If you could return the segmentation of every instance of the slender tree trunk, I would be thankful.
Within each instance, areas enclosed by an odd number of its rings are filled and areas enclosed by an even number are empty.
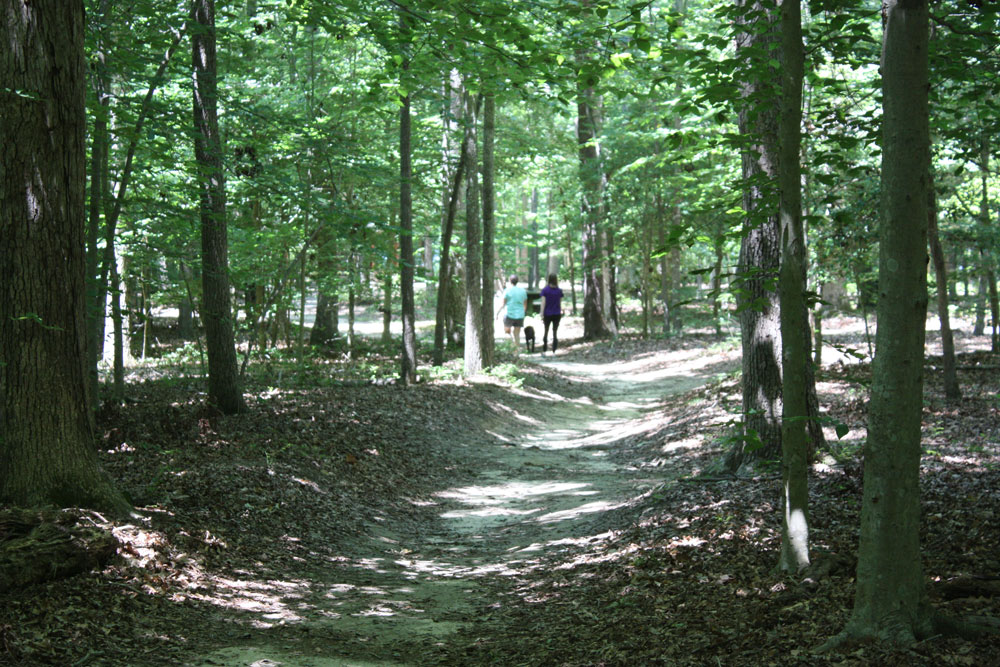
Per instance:
[[[984,254],[986,268],[985,275],[991,315],[991,348],[994,353],[1000,351],[1000,336],[998,336],[998,327],[1000,327],[1000,303],[997,292],[994,253],[988,252]],[[990,172],[990,163],[991,145],[989,133],[984,133],[981,142],[981,158],[980,167],[982,183],[982,193],[980,210],[981,222],[983,230],[990,230],[991,220],[989,208],[989,196],[988,179]]]
[[[415,326],[414,272],[412,192],[411,135],[411,122],[410,95],[401,98],[399,139],[400,139],[400,284],[402,335],[400,380],[405,385],[414,384],[417,379],[417,348]],[[408,57],[404,57],[403,72],[407,72],[409,65]],[[401,20],[404,34],[408,32],[406,20],[404,16]]]
[[[119,405],[125,399],[125,388],[124,369],[126,356],[130,357],[128,346],[125,341],[124,318],[122,306],[123,288],[122,276],[126,273],[124,259],[115,251],[115,242],[114,231],[111,225],[106,225],[106,248],[110,248],[110,255],[105,251],[105,258],[111,257],[109,278],[101,283],[102,289],[108,292],[107,297],[110,301],[110,312],[112,327],[112,388],[110,394],[111,401]]]
[[[87,283],[87,367],[92,408],[96,409],[99,404],[98,364],[102,353],[103,334],[101,327],[105,312],[99,275],[100,253],[98,246],[99,229],[107,178],[109,133],[108,128],[108,115],[110,104],[107,81],[104,26],[108,12],[108,0],[101,0],[96,21],[100,27],[98,31],[91,78],[98,105],[94,121],[91,155],[90,193],[87,234],[87,265],[86,269]]]
[[[533,187],[530,194],[530,234],[531,244],[528,250],[529,259],[528,282],[529,289],[538,289],[540,261],[539,262],[538,224],[539,193],[537,187]]]
[[[657,191],[655,195],[655,212],[660,258],[660,299],[663,311],[663,334],[668,337],[671,333],[670,319],[671,315],[671,308],[670,304],[671,294],[670,285],[671,287],[670,269],[667,250],[667,225],[664,202],[661,192]]]
[[[802,103],[803,53],[800,0],[782,0],[780,5],[782,45],[782,94],[778,125],[779,139],[779,214],[781,234],[781,253],[779,279],[782,350],[782,422],[781,433],[783,498],[782,545],[779,566],[786,573],[803,569],[809,565],[808,481],[808,446],[807,435],[808,399],[807,367],[810,362],[808,346],[809,334],[805,296],[806,285],[805,244],[801,212],[801,168],[800,163]]]
[[[883,97],[882,221],[880,235],[878,323],[864,468],[864,485],[854,609],[845,631],[849,637],[879,639],[906,644],[933,634],[921,562],[919,537],[920,523],[919,474],[923,388],[923,365],[926,309],[927,197],[930,151],[928,112],[928,5],[926,1],[886,0],[883,6],[884,34],[882,61]]]
[[[234,339],[228,271],[228,248],[224,175],[222,167],[222,146],[217,117],[217,80],[214,0],[194,0],[193,15],[196,28],[192,36],[193,45],[195,150],[201,198],[200,207],[202,239],[203,322],[206,334],[209,371],[209,401],[227,415],[244,410],[244,402],[239,382],[239,371]]]
[[[392,293],[393,277],[391,273],[385,272],[382,282],[382,287],[383,291],[382,298],[382,308],[383,328],[381,336],[381,341],[385,344],[391,343]]]
[[[194,309],[186,289],[184,294],[180,299],[178,306],[178,318],[177,322],[178,336],[183,340],[189,340],[194,337],[194,332],[193,313]],[[179,271],[182,281],[186,287],[189,287],[193,277],[193,271],[186,261],[180,260]]]
[[[0,82],[18,95],[6,91],[0,106],[0,302],[0,470],[0,502],[25,506],[84,506],[124,515],[129,505],[99,469],[93,439],[93,418],[89,397],[86,313],[85,164],[85,113],[84,6],[80,1],[30,3],[6,0],[0,3]]]
[[[566,228],[566,247],[571,299],[571,315],[576,316],[578,311],[577,306],[576,276],[572,237],[569,221],[565,219],[564,223]]]
[[[985,330],[985,310],[988,291],[985,266],[986,258],[986,254],[980,250],[980,259],[983,265],[980,269],[981,273],[979,277],[976,298],[976,317],[973,330],[973,335],[980,336],[984,334]]]
[[[715,256],[712,281],[713,301],[713,318],[715,335],[721,338],[722,332],[721,298],[722,296],[722,280],[723,262],[725,258],[725,239],[721,232],[715,236],[713,243]]]
[[[450,302],[451,270],[451,247],[457,208],[464,177],[464,154],[459,148],[457,164],[453,170],[451,166],[454,154],[451,136],[455,118],[460,116],[460,98],[457,91],[460,87],[460,79],[456,70],[451,70],[443,82],[443,96],[447,103],[442,107],[441,174],[442,204],[441,217],[441,251],[439,261],[434,336],[433,365],[438,366],[443,364],[448,328],[448,306]]]
[[[435,326],[435,337],[433,359],[434,365],[439,366],[443,364],[448,307],[450,300],[450,288],[452,268],[450,254],[454,227],[461,187],[464,177],[466,156],[463,151],[453,177],[451,193],[448,203],[443,226],[441,255],[439,263],[439,272]]]
[[[479,197],[477,131],[476,131],[478,103],[475,96],[466,89],[464,93],[465,121],[465,132],[463,146],[466,162],[466,246],[465,285],[466,297],[464,347],[464,375],[469,376],[480,374],[483,366],[481,322],[483,317],[482,308],[482,257],[481,241],[482,233]]]
[[[496,251],[495,242],[496,229],[495,210],[494,164],[495,116],[495,98],[493,94],[487,94],[484,99],[483,120],[483,154],[482,215],[483,225],[482,248],[482,359],[484,368],[491,368],[495,362],[494,282],[496,277],[495,258]]]
[[[937,204],[933,173],[929,173],[928,192],[928,240],[936,281],[936,299],[942,344],[944,389],[946,398],[954,402],[961,398],[961,390],[958,383],[953,335],[950,325],[949,309],[948,278],[944,254],[939,238],[937,218]]]

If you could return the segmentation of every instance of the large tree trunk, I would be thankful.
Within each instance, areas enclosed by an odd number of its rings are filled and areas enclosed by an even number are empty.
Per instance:
[[[5,94],[0,104],[0,266],[0,436],[0,502],[28,506],[83,506],[124,514],[129,505],[98,468],[92,435],[93,423],[88,394],[85,286],[85,114],[84,15],[83,2],[27,3],[20,0],[2,0],[0,10],[0,82],[21,94]]]
[[[606,184],[599,143],[600,130],[602,119],[602,102],[591,82],[579,81],[578,86],[578,103],[577,135],[582,189],[583,237],[583,255],[584,305],[583,309],[584,327],[584,338],[588,340],[616,335],[616,326],[611,314],[605,310],[611,300],[610,295],[605,294],[607,284],[602,273],[602,267],[607,267],[607,249],[604,243],[606,239],[603,229],[605,208],[604,195]],[[588,56],[582,51],[578,56],[581,68]]]
[[[782,44],[782,90],[779,120],[779,213],[781,236],[781,253],[779,277],[780,307],[780,326],[782,338],[782,426],[781,433],[783,498],[782,543],[779,568],[785,572],[803,570],[809,563],[808,482],[808,442],[807,438],[809,339],[806,299],[806,257],[801,208],[801,170],[800,161],[802,104],[803,54],[800,0],[782,0],[780,8]]]
[[[337,295],[332,289],[322,286],[323,281],[321,277],[321,285],[317,293],[316,309],[312,328],[310,332],[309,343],[314,346],[322,346],[333,342],[339,334],[339,301]]]
[[[466,260],[465,283],[466,299],[464,343],[464,375],[469,376],[478,374],[482,371],[483,360],[481,336],[482,310],[482,297],[481,214],[479,199],[477,134],[476,129],[478,105],[476,98],[466,87],[464,94],[464,112],[465,130],[463,146],[466,164]]]
[[[193,17],[197,28],[192,35],[194,80],[193,95],[195,153],[200,191],[203,299],[202,316],[206,337],[209,372],[208,401],[226,414],[234,414],[245,408],[239,381],[239,370],[234,338],[228,271],[228,248],[224,173],[222,167],[222,145],[217,116],[217,78],[214,0],[194,0]]]
[[[864,487],[854,608],[846,629],[847,636],[909,643],[931,635],[932,626],[921,562],[919,538],[920,520],[919,475],[926,307],[927,198],[930,152],[928,109],[928,5],[926,0],[886,0],[884,7],[884,36],[882,62],[883,96],[882,222],[880,228],[878,321],[864,468]]]
[[[495,215],[494,158],[495,120],[495,98],[493,94],[487,94],[484,100],[483,120],[482,199],[482,285],[482,359],[483,367],[488,369],[494,365],[495,353],[494,281],[496,276],[495,247],[496,224]]]
[[[739,122],[741,136],[752,138],[753,145],[742,153],[742,173],[745,185],[743,203],[746,216],[738,266],[737,299],[742,341],[742,378],[744,431],[748,441],[737,443],[727,457],[727,467],[734,470],[758,460],[778,460],[781,452],[781,374],[780,305],[778,295],[772,286],[779,272],[781,246],[778,217],[770,203],[776,200],[776,194],[768,191],[777,178],[778,155],[776,91],[773,82],[756,74],[767,62],[767,53],[775,48],[780,36],[775,12],[737,0],[746,12],[759,11],[760,17],[754,19],[747,32],[738,36],[737,49],[744,59],[745,75]]]

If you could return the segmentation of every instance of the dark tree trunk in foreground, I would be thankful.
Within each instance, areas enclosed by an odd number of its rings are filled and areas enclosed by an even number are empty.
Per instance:
[[[81,506],[119,513],[127,512],[128,504],[98,468],[93,440],[86,368],[88,357],[85,296],[85,124],[84,9],[81,1],[27,3],[20,0],[1,0],[0,11],[0,82],[20,94],[0,93],[0,343],[0,502],[26,506]]]
[[[869,638],[904,644],[932,635],[933,627],[921,562],[919,537],[920,519],[919,475],[926,306],[927,214],[930,148],[928,110],[928,2],[887,0],[884,6],[884,35],[882,61],[883,103],[882,217],[880,231],[878,321],[864,468],[864,483],[854,609],[844,634],[850,638]]]
[[[234,414],[245,408],[239,381],[239,368],[235,348],[228,271],[228,249],[224,174],[222,167],[222,147],[217,115],[217,74],[214,0],[196,0],[193,7],[193,95],[195,152],[201,197],[200,206],[201,223],[203,296],[202,317],[206,335],[209,372],[208,401],[226,414]]]
[[[808,479],[808,444],[807,431],[809,375],[809,336],[806,299],[806,254],[801,209],[801,168],[800,164],[802,83],[804,62],[800,0],[782,0],[780,8],[782,33],[782,91],[779,121],[779,214],[782,243],[779,278],[780,306],[780,324],[782,340],[782,425],[781,429],[783,504],[780,569],[787,572],[801,570],[809,565]]]

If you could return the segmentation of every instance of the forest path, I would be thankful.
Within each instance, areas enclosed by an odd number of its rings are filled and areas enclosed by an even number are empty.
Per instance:
[[[576,389],[565,396],[557,390],[522,388],[502,407],[510,416],[505,427],[487,447],[467,445],[461,433],[452,433],[440,446],[455,448],[456,458],[471,468],[458,484],[410,501],[418,511],[381,517],[369,524],[367,540],[352,543],[353,553],[342,553],[335,559],[319,556],[307,566],[312,576],[263,584],[252,598],[259,607],[259,632],[248,632],[237,642],[205,654],[190,664],[317,667],[437,664],[442,646],[484,607],[498,603],[520,574],[552,563],[551,559],[580,545],[596,543],[627,527],[634,517],[626,511],[629,504],[681,472],[678,468],[642,468],[619,456],[620,445],[662,427],[655,408],[673,396],[694,389],[733,369],[736,356],[693,349],[645,355],[597,364],[573,355],[522,356],[521,364],[538,364],[563,376]]]

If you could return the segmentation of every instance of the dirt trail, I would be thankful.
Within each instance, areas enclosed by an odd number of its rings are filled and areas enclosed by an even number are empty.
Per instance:
[[[420,507],[416,521],[388,517],[369,526],[370,539],[331,563],[329,558],[308,564],[314,577],[287,581],[233,583],[233,594],[243,608],[258,611],[258,632],[248,632],[238,644],[220,648],[188,664],[203,665],[303,666],[307,667],[433,664],[431,655],[483,607],[492,603],[511,575],[541,566],[545,558],[578,544],[608,539],[616,527],[609,511],[624,507],[675,472],[659,470],[655,475],[615,460],[614,449],[623,439],[638,437],[650,429],[650,416],[664,398],[698,387],[733,367],[733,358],[706,355],[704,349],[660,353],[629,361],[598,364],[570,361],[561,356],[523,358],[522,363],[538,363],[585,385],[585,395],[572,399],[551,391],[521,390],[518,401],[506,407],[510,414],[509,428],[497,436],[496,445],[473,452],[475,469],[472,483],[461,483],[411,503]],[[448,446],[463,449],[463,458],[470,454],[459,432]]]

